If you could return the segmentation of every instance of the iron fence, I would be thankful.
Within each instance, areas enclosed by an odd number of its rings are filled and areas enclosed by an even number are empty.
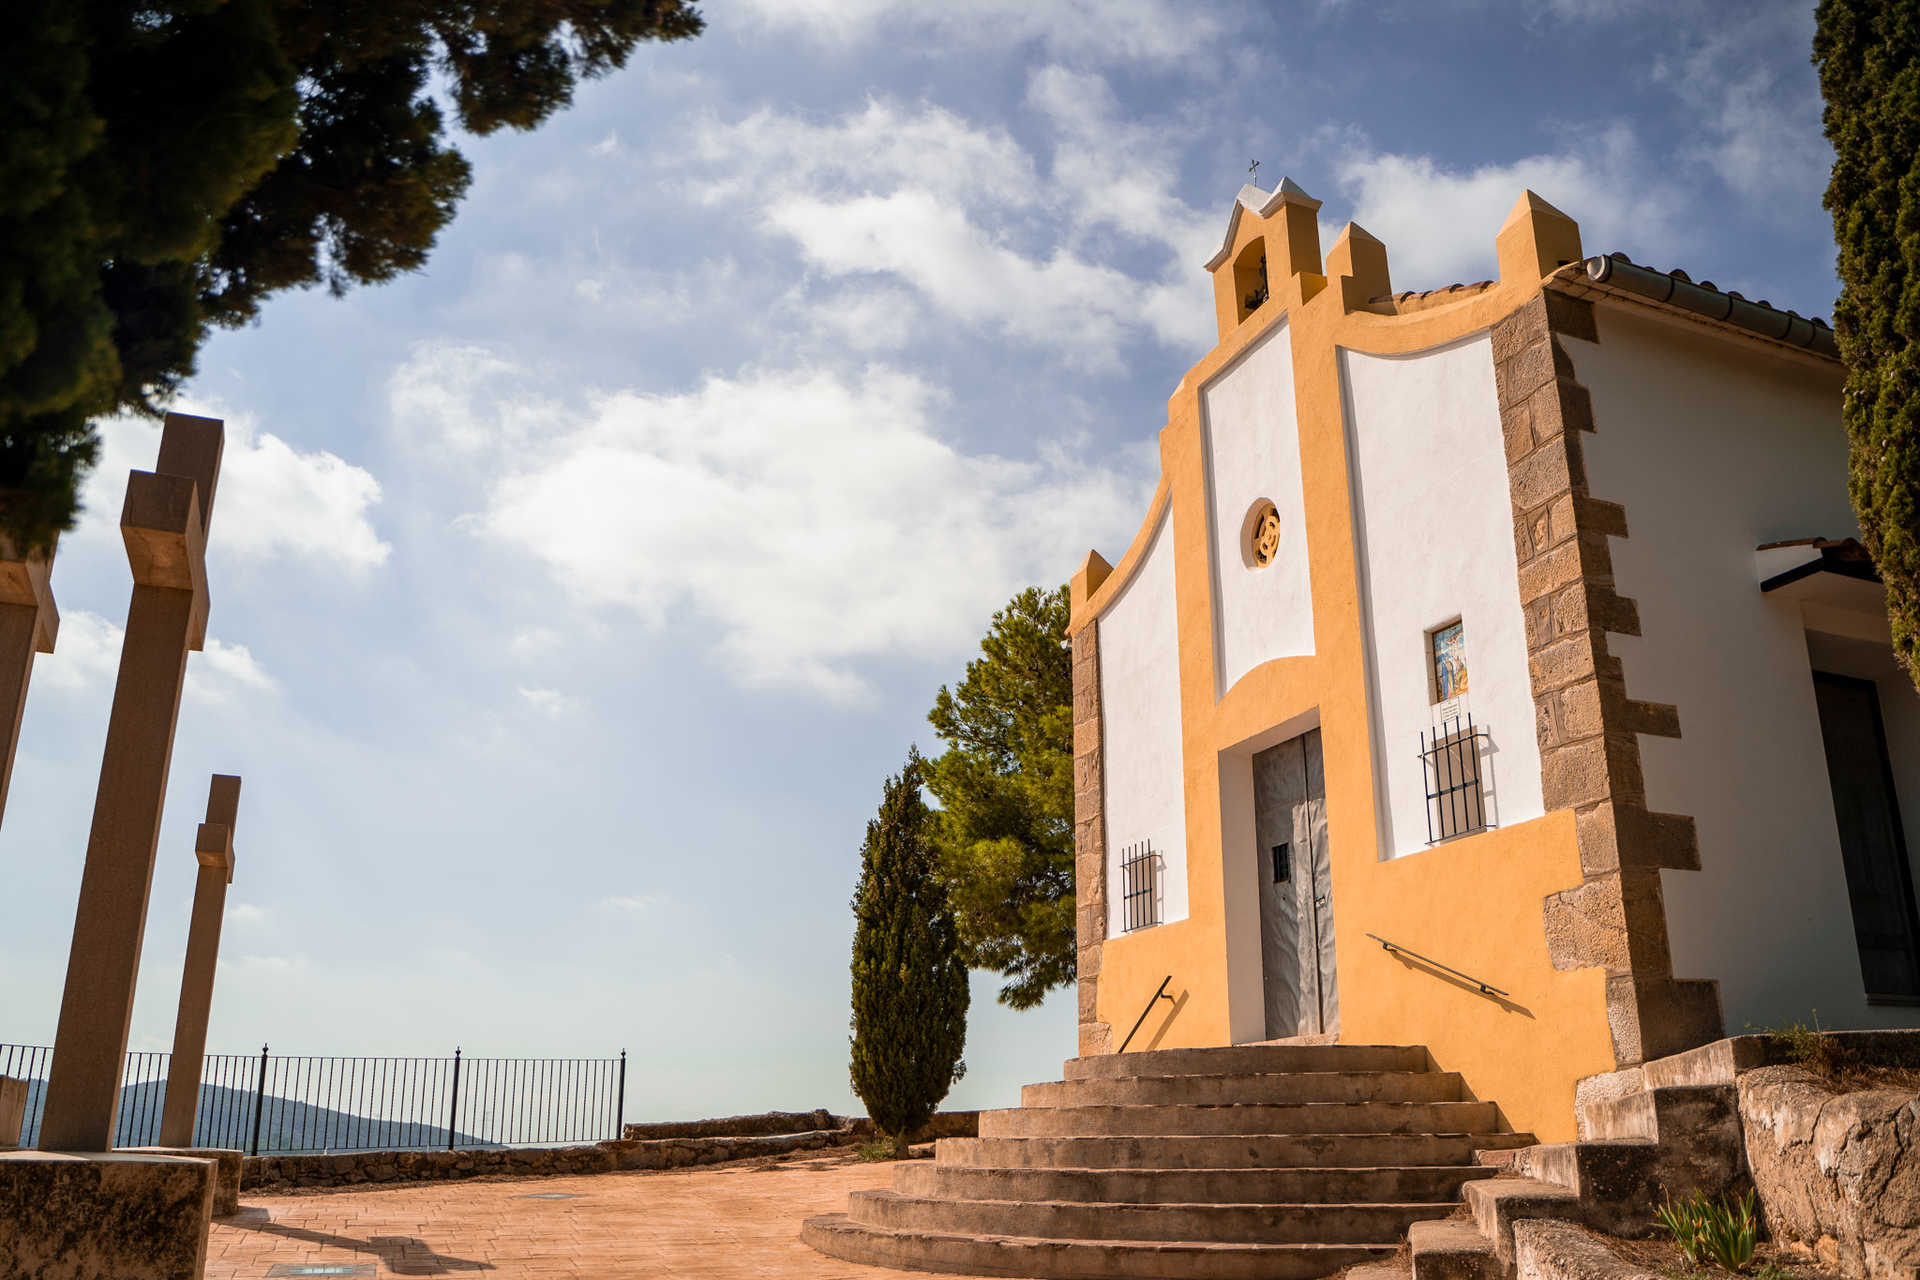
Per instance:
[[[273,1055],[265,1045],[258,1055],[211,1054],[204,1056],[192,1145],[243,1149],[251,1154],[525,1146],[588,1142],[621,1136],[627,1053],[615,1058],[488,1058],[464,1056],[458,1048],[451,1057],[370,1057]],[[113,1145],[121,1148],[158,1145],[171,1054],[159,1052],[127,1053]],[[52,1048],[0,1043],[0,1073],[28,1081],[26,1117],[20,1140],[23,1147],[36,1146]]]

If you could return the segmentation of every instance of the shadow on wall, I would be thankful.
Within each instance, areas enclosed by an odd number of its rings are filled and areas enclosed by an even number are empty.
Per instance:
[[[1388,952],[1404,966],[1412,970],[1444,981],[1460,989],[1479,996],[1509,1012],[1532,1020],[1536,1017],[1530,1009],[1476,982],[1458,977],[1435,964],[1410,955],[1403,950],[1391,947]]]
[[[1190,996],[1190,989],[1184,989],[1175,997],[1169,997],[1172,1001],[1171,1007],[1156,1028],[1143,1049],[1149,1051],[1158,1048],[1165,1036],[1187,1004]]]

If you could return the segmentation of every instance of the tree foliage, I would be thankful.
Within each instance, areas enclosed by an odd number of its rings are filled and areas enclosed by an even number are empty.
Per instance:
[[[910,1133],[924,1125],[965,1069],[962,1059],[970,997],[967,971],[931,843],[932,816],[921,797],[926,763],[913,751],[899,776],[887,779],[878,816],[868,823],[862,854],[862,872],[852,902],[856,923],[852,953],[852,1003],[851,1082],[878,1130],[893,1137],[896,1154],[904,1156]]]
[[[1824,202],[1834,221],[1842,292],[1836,307],[1836,336],[1848,371],[1844,415],[1851,443],[1849,488],[1866,544],[1886,584],[1894,648],[1911,676],[1920,682],[1920,421],[1920,165],[1920,3],[1915,0],[1822,0],[1817,9],[1814,55],[1826,104],[1822,120],[1837,157]]]
[[[994,615],[978,658],[970,662],[955,691],[942,686],[928,717],[947,749],[928,764],[928,787],[941,804],[937,837],[942,866],[971,965],[1006,975],[998,1001],[1016,1009],[1033,1008],[1050,991],[1076,979],[1073,821],[1071,651],[1065,637],[1069,607],[1065,587],[1025,589]]]
[[[436,91],[449,98],[457,124],[474,133],[533,128],[570,101],[576,82],[621,67],[638,41],[690,38],[703,24],[689,0],[16,0],[0,51],[0,375],[0,530],[23,547],[43,547],[75,517],[77,485],[98,448],[90,420],[123,409],[151,412],[189,375],[209,325],[238,325],[255,317],[266,297],[285,288],[323,284],[335,293],[419,268],[468,187],[469,165],[450,141]]]

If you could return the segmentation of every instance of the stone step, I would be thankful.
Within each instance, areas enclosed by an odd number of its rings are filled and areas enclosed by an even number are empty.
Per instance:
[[[1237,1104],[1285,1104],[1319,1102],[1434,1102],[1462,1100],[1464,1087],[1457,1072],[1300,1072],[1098,1078],[1078,1079],[1025,1085],[1020,1103],[1027,1108],[1098,1105]]]
[[[1017,1169],[1267,1169],[1330,1166],[1346,1167],[1426,1165],[1453,1166],[1475,1163],[1475,1152],[1533,1145],[1533,1135],[1521,1133],[1379,1134],[1304,1133],[1250,1136],[1195,1136],[1189,1135],[942,1139],[935,1145],[938,1164]]]
[[[1408,1231],[1408,1243],[1410,1248],[1412,1280],[1504,1280],[1505,1272],[1496,1255],[1493,1244],[1471,1220],[1451,1219],[1416,1223]]]
[[[1268,1135],[1310,1133],[1492,1133],[1498,1124],[1497,1109],[1489,1102],[1369,1103],[1312,1103],[1289,1105],[1237,1105],[1085,1106],[981,1111],[978,1130],[980,1138],[1130,1135]]]
[[[1143,1076],[1203,1075],[1303,1072],[1426,1071],[1431,1064],[1426,1050],[1421,1046],[1335,1045],[1245,1045],[1215,1048],[1158,1050],[1069,1059],[1062,1073],[1067,1080]]]
[[[885,1189],[852,1192],[848,1213],[851,1221],[898,1230],[921,1230],[968,1235],[994,1235],[1085,1240],[1205,1241],[1223,1243],[1397,1243],[1414,1222],[1447,1217],[1455,1207],[1447,1204],[1158,1204],[1001,1200],[955,1200],[912,1196]]]
[[[846,1261],[886,1267],[977,1276],[1031,1277],[1035,1280],[1315,1280],[1349,1266],[1391,1259],[1397,1245],[1293,1244],[1099,1240],[992,1236],[875,1227],[835,1214],[806,1219],[800,1238],[814,1249]]]
[[[1479,1233],[1490,1242],[1503,1271],[1510,1269],[1513,1257],[1513,1222],[1522,1219],[1552,1219],[1579,1220],[1582,1215],[1581,1197],[1578,1192],[1529,1177],[1505,1177],[1480,1181],[1463,1189],[1463,1197]]]
[[[894,1189],[910,1195],[979,1200],[1037,1200],[1130,1203],[1231,1203],[1252,1204],[1399,1203],[1429,1202],[1455,1205],[1466,1182],[1497,1176],[1500,1170],[1476,1165],[1355,1167],[1154,1169],[1037,1169],[972,1167],[934,1161],[912,1161],[895,1166]]]

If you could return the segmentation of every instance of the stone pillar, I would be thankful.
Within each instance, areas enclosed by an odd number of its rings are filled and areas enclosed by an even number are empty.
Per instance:
[[[46,1151],[105,1152],[111,1146],[152,875],[187,653],[203,647],[208,607],[204,552],[223,443],[223,424],[217,420],[168,414],[155,472],[131,472],[120,524],[135,581],[110,717],[47,1090],[40,1145]]]
[[[1616,591],[1608,540],[1628,534],[1628,512],[1589,493],[1582,437],[1596,429],[1589,397],[1561,340],[1592,343],[1600,340],[1591,304],[1547,288],[1492,328],[1492,349],[1506,451],[1545,807],[1574,810],[1584,883],[1548,898],[1543,909],[1549,954],[1557,969],[1603,968],[1616,1064],[1623,1068],[1703,1044],[1723,1034],[1717,982],[1674,978],[1661,883],[1661,871],[1699,868],[1693,819],[1647,808],[1638,735],[1681,736],[1677,707],[1629,698],[1620,661],[1610,653],[1608,633],[1640,635],[1637,607]],[[1537,280],[1580,257],[1577,226],[1530,191],[1520,200],[1500,234],[1498,249],[1503,279],[1513,272]]]
[[[1112,1052],[1111,1025],[1098,1019],[1097,995],[1108,916],[1106,881],[1106,849],[1098,622],[1088,617],[1072,634],[1072,681],[1076,916],[1076,968],[1078,983],[1078,1055],[1091,1056]],[[1102,557],[1091,551],[1069,586],[1073,617],[1080,620],[1088,599],[1112,571]]]
[[[193,1145],[199,1089],[227,887],[231,883],[234,857],[232,840],[242,779],[229,775],[213,775],[205,820],[198,828],[195,851],[199,866],[160,1133],[161,1147],[187,1148]]]
[[[52,552],[23,556],[0,538],[0,816],[4,811],[35,652],[52,653],[58,629],[58,614],[49,582]]]

